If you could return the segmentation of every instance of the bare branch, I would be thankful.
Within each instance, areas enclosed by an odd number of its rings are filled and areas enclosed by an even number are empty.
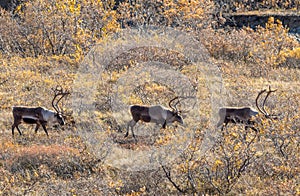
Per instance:
[[[171,177],[171,174],[169,170],[168,172],[164,165],[161,165],[162,168],[167,178],[172,184],[179,192],[184,193],[185,191],[180,188],[173,180]]]

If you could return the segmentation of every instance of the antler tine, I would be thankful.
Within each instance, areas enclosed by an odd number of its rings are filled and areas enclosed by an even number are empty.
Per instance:
[[[277,91],[277,89],[273,90],[272,91],[270,86],[269,85],[269,89],[265,98],[263,102],[263,108],[262,108],[268,118],[269,117],[273,115],[270,115],[267,111],[266,113],[265,107],[265,103],[267,99],[271,93]]]
[[[178,98],[187,99],[194,99],[197,97],[195,96],[181,96]],[[190,111],[188,110],[182,110],[179,112],[184,113],[186,113]],[[192,105],[191,109],[192,108],[194,108],[195,104],[196,106],[197,101],[195,101]]]
[[[181,110],[179,111],[176,106],[180,103],[180,99],[183,99],[196,98],[195,96],[176,96],[176,97],[172,99],[169,103],[170,108],[171,108],[175,111],[182,113],[186,112],[188,111],[181,111]],[[178,100],[174,105],[173,107],[171,104],[172,102],[176,100],[176,99]],[[196,103],[196,102],[193,104],[193,108],[194,106]]]
[[[178,112],[178,108],[177,110],[176,106],[179,102],[178,100],[177,102],[174,106],[174,107],[170,104],[177,99],[179,100],[179,97],[177,96],[175,97],[169,101],[169,107],[173,109],[174,111]]]
[[[261,109],[258,104],[258,100],[261,95],[265,92],[266,92],[266,89],[262,90],[261,90],[258,94],[256,98],[256,102],[255,100],[256,104],[257,109],[262,113],[262,114],[267,115],[264,110]]]
[[[56,95],[62,92],[63,90],[61,86],[59,85],[58,84],[55,88],[51,88],[52,90],[55,94]]]
[[[58,85],[57,85],[55,89],[52,88],[52,89],[54,92],[54,97],[52,101],[52,105],[54,109],[55,109],[57,113],[60,113],[61,112],[59,107],[58,104],[61,99],[65,96],[71,93],[68,91],[64,92],[62,87]],[[55,99],[59,96],[60,96],[61,94],[61,97],[55,102],[57,103],[54,103]]]
[[[57,111],[55,112],[59,112],[59,110],[54,103],[55,100],[58,95],[59,88],[58,90],[59,86],[56,86],[55,90],[54,88],[51,88],[54,93],[54,96],[51,103],[52,103],[52,107]]]
[[[64,92],[60,95],[63,95],[57,100],[56,105],[59,110],[60,113],[61,111],[59,107],[58,104],[62,98],[71,93],[67,92]]]

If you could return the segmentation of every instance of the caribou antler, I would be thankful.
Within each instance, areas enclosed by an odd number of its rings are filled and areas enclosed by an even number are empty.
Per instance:
[[[258,102],[259,97],[265,92],[266,92],[266,89],[265,89],[261,91],[260,91],[257,96],[256,99],[255,103],[256,101],[256,106],[260,113],[261,112],[263,114],[265,114],[265,112],[259,107]]]
[[[267,92],[267,89],[265,89],[259,92],[257,97],[256,98],[256,106],[259,111],[263,114],[264,114],[266,118],[277,118],[278,115],[273,114],[269,114],[265,109],[265,105],[266,101],[270,94],[276,91],[277,91],[277,89],[273,90],[272,91],[270,86],[269,85],[269,89]],[[265,97],[262,105],[262,109],[260,106],[259,108],[258,101],[259,97],[264,93],[266,92],[267,93],[266,97]]]
[[[63,91],[63,88],[60,86],[56,86],[56,87],[54,90],[52,87],[52,89],[54,92],[54,97],[52,101],[52,105],[54,109],[55,109],[57,113],[61,113],[61,111],[58,105],[58,104],[62,98],[71,93],[68,91]],[[54,103],[55,99],[59,96],[62,96],[55,102],[57,103]]]
[[[177,95],[176,97],[175,97],[169,101],[169,107],[175,112],[179,112],[177,108],[178,107],[176,107],[179,102],[179,98]],[[175,106],[172,106],[172,102],[176,100],[178,100],[174,105]]]
[[[180,113],[185,113],[189,111],[190,110],[184,111],[182,110],[178,110],[176,106],[180,103],[180,101],[184,99],[188,99],[192,98],[194,99],[197,97],[193,96],[176,96],[176,97],[171,100],[170,100],[169,104],[170,108],[174,109],[172,110],[177,112]],[[174,104],[174,105],[173,107],[171,103],[176,100],[178,101]],[[197,101],[195,101],[192,107],[193,108],[195,106],[196,102]]]

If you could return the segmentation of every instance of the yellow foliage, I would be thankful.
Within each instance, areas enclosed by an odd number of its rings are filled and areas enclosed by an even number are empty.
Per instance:
[[[217,167],[223,164],[224,163],[220,160],[216,160],[214,165],[216,166],[214,167]]]
[[[7,32],[3,36],[8,40],[4,42],[6,49],[11,50],[7,52],[25,56],[52,55],[63,55],[68,54],[80,61],[91,45],[94,45],[102,37],[112,32],[115,32],[119,30],[119,25],[116,11],[104,7],[101,1],[81,0],[64,0],[60,1],[48,0],[36,0],[32,1],[26,1],[26,3],[22,3],[17,7],[15,11],[18,15],[18,28],[15,28],[16,22],[14,18],[7,19],[5,26],[9,26],[6,30],[14,31],[13,33]],[[18,43],[17,49],[12,43]],[[14,36],[10,37],[12,33]]]
[[[234,147],[233,150],[236,151],[240,149],[241,147],[241,143],[237,143]]]
[[[22,8],[22,4],[21,4],[17,6],[15,10],[15,13],[20,13],[20,12]]]
[[[146,86],[145,90],[150,91],[158,91],[156,92],[161,93],[167,89],[164,88],[167,88],[156,83],[151,83],[151,84]]]
[[[294,40],[288,35],[288,29],[284,27],[281,21],[277,20],[275,21],[274,17],[270,17],[267,22],[265,28],[259,28],[258,31],[260,33],[261,39],[260,45],[254,50],[261,53],[265,55],[265,60],[264,58],[265,63],[272,66],[273,67],[275,67],[285,61],[285,56],[284,52],[285,50],[289,50],[289,48],[291,44]]]
[[[281,51],[280,56],[281,54],[282,58],[286,59],[287,58],[295,58],[299,60],[300,60],[300,47],[295,47],[297,48],[289,49],[284,50],[286,51]]]
[[[172,26],[172,25],[176,24],[186,29],[192,29],[201,28],[204,22],[207,22],[209,19],[207,14],[211,12],[213,8],[213,1],[202,1],[204,0],[197,1],[193,0],[193,1],[184,0],[176,1],[171,0],[163,1],[151,1],[142,0],[135,4],[131,4],[129,0],[121,4],[119,8],[120,14],[119,18],[125,21],[130,19],[135,23],[139,24],[158,25]],[[132,14],[136,15],[136,18],[131,18]],[[146,20],[149,16],[152,20]],[[144,12],[144,10],[148,10],[148,12]],[[152,6],[156,9],[151,9]]]

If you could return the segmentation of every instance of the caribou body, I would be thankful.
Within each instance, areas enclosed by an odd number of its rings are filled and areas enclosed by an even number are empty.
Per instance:
[[[252,117],[258,115],[259,112],[254,109],[250,107],[224,107],[219,109],[219,113],[220,119],[217,125],[217,127],[220,127],[222,124],[222,129],[227,126],[228,123],[238,123],[245,124],[247,129],[249,125],[253,125],[252,121],[251,120]]]
[[[55,95],[52,101],[52,105],[55,110],[56,111],[49,110],[43,107],[36,107],[16,106],[12,107],[12,111],[14,120],[14,122],[12,126],[12,135],[14,135],[14,130],[16,127],[18,131],[21,136],[22,134],[18,126],[22,123],[31,124],[36,124],[35,133],[37,132],[40,126],[42,126],[47,136],[48,136],[48,133],[46,127],[47,124],[52,124],[57,123],[64,126],[65,122],[62,113],[58,106],[58,102],[66,95],[70,93],[68,92],[63,92],[63,90],[62,89],[57,87],[54,91]],[[55,100],[58,96],[61,96],[56,102],[55,104]]]
[[[275,90],[271,90],[270,86],[268,92],[266,89],[259,92],[255,100],[258,111],[251,107],[223,107],[219,109],[219,113],[220,119],[217,125],[217,127],[221,127],[222,130],[226,127],[228,123],[233,123],[235,124],[240,123],[245,125],[245,129],[250,128],[256,131],[258,130],[253,126],[256,122],[252,120],[252,117],[256,116],[260,113],[259,112],[263,114],[266,118],[277,118],[277,115],[273,115],[266,112],[265,108],[265,104],[267,99],[271,93],[277,91]],[[258,100],[263,93],[267,93],[266,97],[264,99],[262,107],[259,107]]]
[[[37,132],[40,126],[42,126],[47,136],[48,136],[48,131],[47,133],[46,125],[49,124],[60,123],[58,124],[63,125],[65,124],[64,119],[61,114],[58,113],[54,111],[49,110],[43,107],[33,107],[17,106],[12,109],[14,119],[14,123],[12,126],[12,135],[14,135],[14,128],[16,127],[20,135],[22,134],[18,126],[18,125],[22,123],[31,124],[36,124],[35,132]]]
[[[181,124],[183,124],[183,120],[179,113],[180,113],[176,107],[176,103],[174,107],[170,103],[179,97],[176,97],[170,101],[168,105],[172,108],[171,110],[164,107],[160,105],[151,106],[131,105],[130,107],[130,111],[132,118],[132,120],[128,122],[127,127],[127,131],[125,137],[127,137],[129,133],[129,129],[131,128],[132,134],[135,139],[135,137],[133,129],[136,124],[138,121],[142,121],[148,123],[148,122],[152,123],[161,124],[163,129],[165,129],[167,124],[170,124],[177,121]]]

